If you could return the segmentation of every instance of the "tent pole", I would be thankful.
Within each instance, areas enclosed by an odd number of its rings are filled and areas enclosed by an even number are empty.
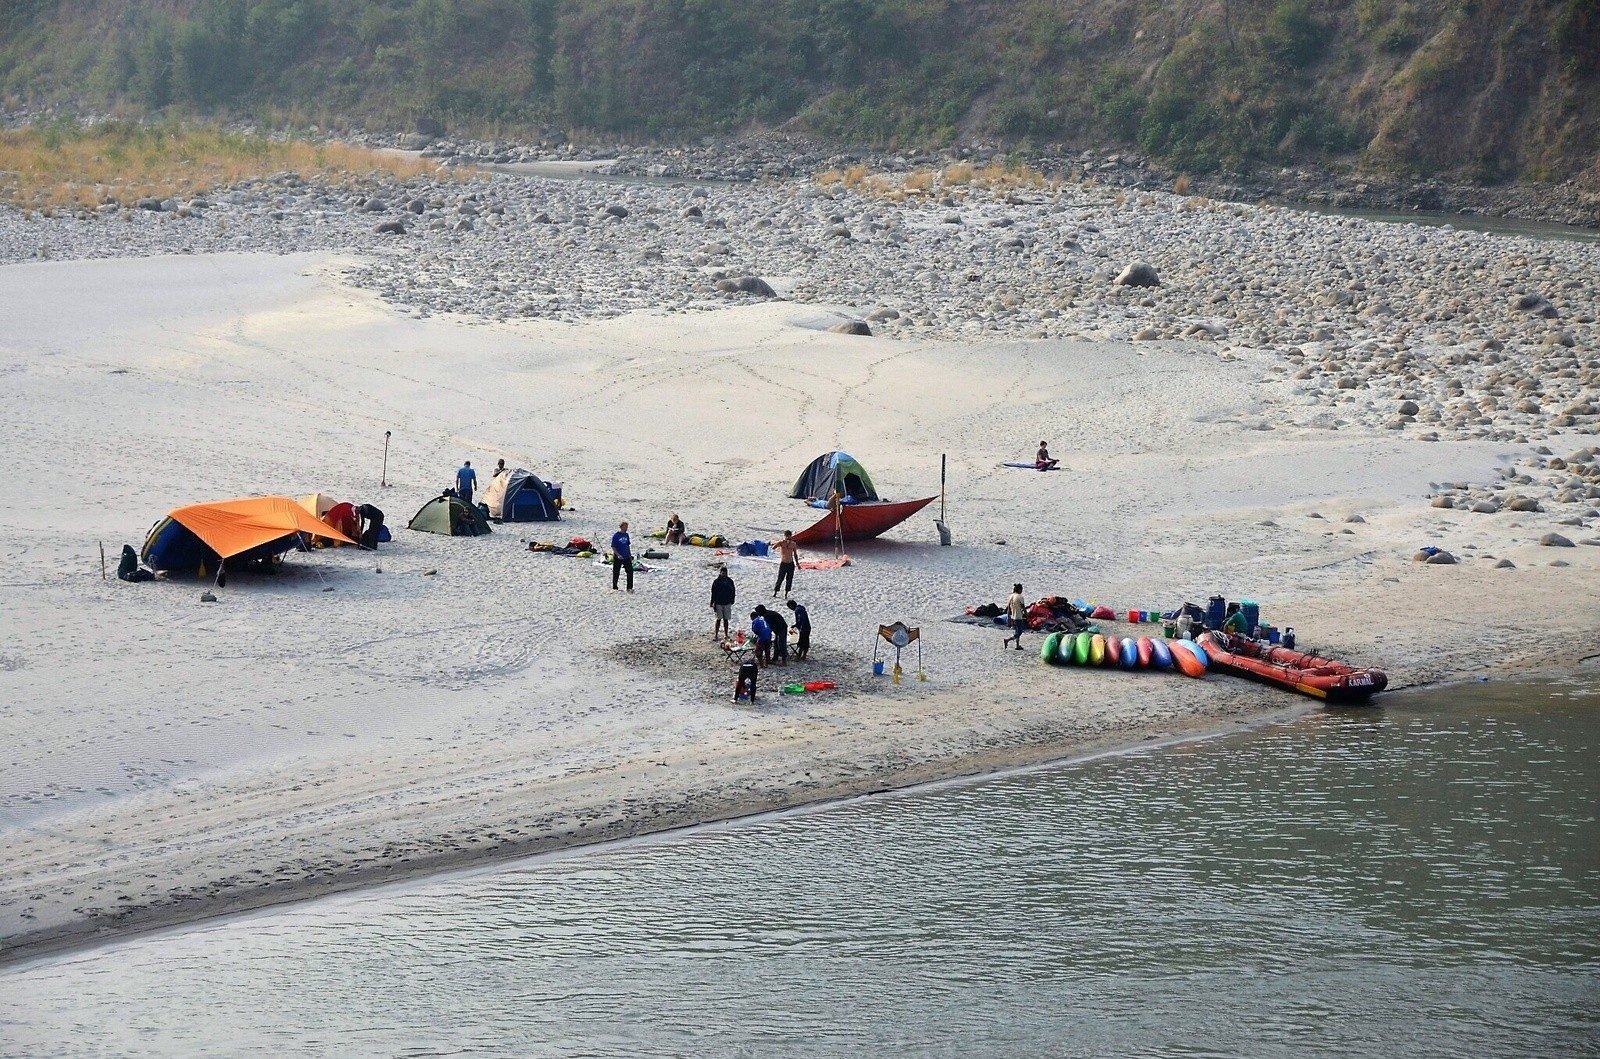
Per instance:
[[[941,483],[940,502],[940,522],[945,522],[945,502],[946,480],[946,468],[947,454],[941,454],[941,474],[940,479]]]
[[[386,430],[384,436],[383,465],[380,480],[380,487],[387,487],[388,484],[386,480],[387,455],[391,433],[391,431]]]

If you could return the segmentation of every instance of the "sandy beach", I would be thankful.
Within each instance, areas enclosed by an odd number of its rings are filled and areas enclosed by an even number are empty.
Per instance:
[[[0,433],[7,456],[0,521],[5,606],[0,616],[0,963],[70,944],[440,869],[1273,718],[1309,704],[1238,680],[1045,668],[1035,634],[1002,653],[1003,631],[945,620],[1008,594],[1081,596],[1127,610],[1247,595],[1308,646],[1389,671],[1392,686],[1567,666],[1600,652],[1600,541],[1596,536],[1595,248],[1470,236],[1483,260],[1463,258],[1455,234],[1403,236],[1413,249],[1481,274],[1449,316],[1420,292],[1363,314],[1361,335],[1319,322],[1337,282],[1283,285],[1259,316],[1196,329],[1174,300],[1212,304],[1191,279],[1209,266],[1192,246],[1168,269],[1158,233],[1184,214],[1160,202],[1128,222],[1163,275],[1161,289],[1106,293],[1124,258],[1012,264],[1083,308],[955,318],[941,307],[962,297],[938,261],[907,262],[863,237],[773,266],[774,300],[720,297],[709,284],[731,251],[683,258],[665,278],[639,279],[633,265],[651,245],[677,254],[661,227],[619,250],[576,230],[536,238],[484,220],[614,191],[541,182],[526,202],[471,225],[398,249],[357,224],[315,217],[268,245],[251,244],[244,221],[202,237],[78,236],[79,221],[6,218],[0,272]],[[835,447],[858,456],[888,499],[936,494],[945,454],[952,547],[939,547],[931,508],[877,542],[852,546],[846,569],[801,572],[794,588],[817,627],[810,661],[767,674],[756,706],[730,701],[731,670],[710,638],[711,551],[677,546],[626,595],[592,561],[529,552],[528,540],[604,539],[625,518],[639,534],[677,511],[693,531],[767,540],[817,514],[784,494],[808,460]],[[101,567],[173,507],[209,499],[315,491],[384,509],[395,537],[375,554],[346,548],[291,555],[279,577],[233,577],[209,604],[195,582],[102,580]],[[569,510],[558,524],[504,524],[485,538],[446,538],[404,528],[465,458],[486,472],[498,458],[564,484]],[[1259,250],[1265,230],[1303,224],[1305,247],[1357,265],[1381,226],[1229,207],[1215,221]],[[898,620],[923,629],[927,682],[870,676],[875,626]],[[584,306],[486,315],[453,300],[529,283],[588,287]],[[883,309],[899,267],[913,270],[932,308],[878,315],[873,338],[829,332],[825,325]],[[1510,306],[1524,279],[1572,275],[1558,325]],[[773,565],[733,557],[740,615],[771,596]],[[1000,466],[1029,456],[1043,437],[1066,470],[1045,474]],[[788,678],[835,680],[838,691],[801,697],[776,693]],[[700,286],[653,308],[654,291],[693,273]],[[1453,566],[1412,560],[1428,544],[1453,552]],[[1431,261],[1388,258],[1381,268],[1426,273]],[[1524,375],[1550,392],[1518,404]],[[636,191],[688,206],[688,190]]]

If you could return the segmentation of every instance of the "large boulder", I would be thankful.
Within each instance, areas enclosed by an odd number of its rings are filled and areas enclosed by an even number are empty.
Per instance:
[[[776,293],[767,282],[758,277],[751,276],[723,279],[716,282],[715,289],[721,292],[730,293],[745,293],[768,298],[776,297]]]
[[[377,234],[402,235],[406,234],[406,229],[403,221],[398,219],[384,221],[375,226],[374,231]]]
[[[1560,315],[1554,305],[1544,296],[1534,293],[1528,293],[1519,297],[1514,303],[1516,309],[1542,318],[1553,319]]]
[[[1135,261],[1127,265],[1124,269],[1113,281],[1114,285],[1137,287],[1155,287],[1160,285],[1160,280],[1154,268],[1145,261]]]
[[[1549,532],[1540,537],[1539,544],[1543,546],[1556,547],[1571,548],[1575,546],[1572,541],[1561,534],[1553,532]]]
[[[870,326],[863,320],[850,320],[828,327],[829,332],[837,334],[871,337],[872,333]]]

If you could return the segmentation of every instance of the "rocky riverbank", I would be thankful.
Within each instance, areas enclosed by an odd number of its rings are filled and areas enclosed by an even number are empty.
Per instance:
[[[609,161],[606,172],[644,178],[743,182],[811,177],[829,169],[861,165],[874,172],[901,173],[962,163],[989,164],[1000,161],[1022,164],[1053,180],[1099,183],[1132,191],[1171,190],[1181,176],[1195,193],[1227,201],[1250,203],[1273,201],[1323,208],[1399,214],[1418,212],[1524,220],[1593,230],[1600,227],[1600,179],[1544,184],[1475,185],[1430,178],[1405,179],[1359,170],[1351,166],[1257,168],[1247,173],[1185,174],[1128,150],[1071,150],[1058,146],[1043,150],[1015,151],[1001,145],[978,143],[938,150],[879,151],[838,149],[798,136],[769,134],[680,145],[574,144],[554,133],[542,143],[437,139],[418,135],[365,137],[370,142],[415,149],[452,164],[510,164],[558,159]]]
[[[399,182],[376,175],[346,186],[310,185],[291,174],[240,183],[194,199],[53,215],[0,214],[0,261],[228,251],[340,250],[362,255],[347,277],[409,314],[457,313],[494,320],[529,318],[578,321],[642,311],[697,311],[773,296],[817,307],[817,323],[884,335],[926,338],[1086,338],[1187,343],[1197,355],[1256,359],[1278,406],[1258,428],[1363,426],[1413,437],[1539,442],[1558,432],[1594,433],[1600,420],[1600,246],[1323,215],[1154,191],[996,175],[916,177],[917,169],[839,176],[841,159],[804,156],[805,164],[833,168],[831,183],[803,176],[688,184],[659,179],[622,183],[545,179],[509,173],[446,173]],[[1584,504],[1600,497],[1600,474],[1592,463],[1563,456],[1533,500]],[[723,177],[755,163],[748,159],[716,171]],[[637,170],[638,157],[612,168]]]

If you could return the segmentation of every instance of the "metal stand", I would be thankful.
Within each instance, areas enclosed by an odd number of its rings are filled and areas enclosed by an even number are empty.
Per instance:
[[[918,664],[917,677],[919,681],[926,681],[927,677],[922,667],[922,647],[920,639],[920,629],[907,627],[903,622],[896,621],[893,625],[879,625],[878,635],[874,642],[873,662],[875,674],[880,670],[879,650],[885,642],[895,648],[895,658],[892,673],[892,683],[899,685],[902,677],[901,652],[914,641],[918,648]]]

